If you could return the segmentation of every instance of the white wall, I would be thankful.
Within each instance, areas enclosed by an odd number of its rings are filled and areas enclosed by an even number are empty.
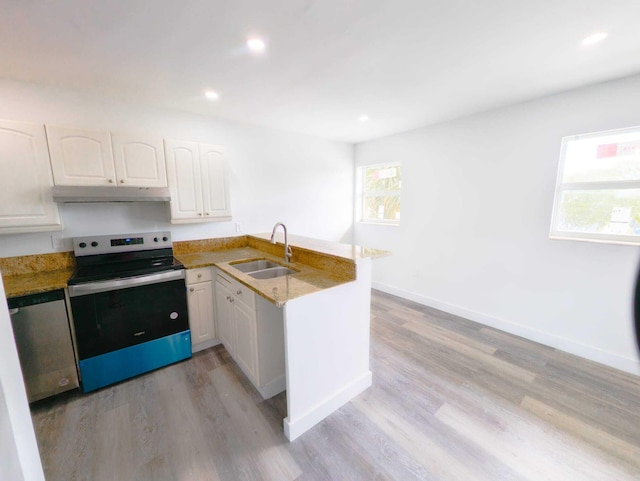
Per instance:
[[[30,414],[16,347],[12,333],[12,328],[7,305],[4,301],[0,303],[0,349],[2,356],[0,364],[0,467],[1,479],[9,481],[44,481],[44,476]],[[5,299],[5,292],[0,275],[0,299]]]
[[[352,242],[353,168],[353,145],[206,117],[117,102],[65,90],[40,87],[24,83],[0,79],[0,118],[71,126],[82,128],[157,134],[165,138],[174,138],[226,145],[231,171],[231,199],[233,222],[173,226],[169,223],[168,206],[164,203],[62,205],[61,210],[65,228],[61,235],[66,238],[88,234],[103,234],[155,230],[171,230],[175,241],[236,235],[236,223],[240,224],[242,233],[268,232],[278,220],[285,222],[290,233],[336,241]],[[49,252],[53,252],[51,233],[0,236],[0,257]],[[65,247],[57,250],[72,250],[68,239]],[[215,114],[215,103],[210,110]]]
[[[355,243],[389,249],[394,256],[376,261],[373,284],[379,288],[631,372],[640,373],[640,366],[633,338],[632,293],[638,257],[638,247],[555,240],[548,239],[561,136],[640,125],[640,75],[534,101],[357,145],[356,156],[357,165],[399,160],[402,164],[402,219],[399,227],[356,224],[354,231]]]

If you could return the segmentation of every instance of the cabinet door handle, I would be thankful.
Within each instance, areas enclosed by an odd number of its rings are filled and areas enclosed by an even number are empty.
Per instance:
[[[125,181],[121,179],[120,182],[121,183],[125,183]]]
[[[208,212],[205,214],[208,216],[211,214]]]
[[[202,213],[200,212],[197,214],[200,216],[202,216]]]
[[[242,295],[242,291],[240,290],[238,290],[236,294],[238,295]]]
[[[200,278],[202,277],[202,274],[198,274],[197,277]]]
[[[108,179],[108,183],[113,183],[113,179]]]
[[[190,292],[194,292],[194,288],[192,286],[189,290]]]

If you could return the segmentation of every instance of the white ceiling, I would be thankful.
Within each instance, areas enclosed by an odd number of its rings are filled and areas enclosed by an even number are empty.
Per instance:
[[[0,4],[0,76],[68,88],[124,100],[183,110],[351,142],[358,142],[585,85],[640,72],[640,0],[631,0],[111,0],[2,0]],[[249,53],[244,43],[249,35],[263,35],[269,47],[260,57]],[[606,29],[610,37],[597,47],[585,48],[579,44],[585,36]],[[205,89],[216,89],[221,98],[213,103],[202,96]],[[357,120],[362,113],[371,117],[367,123]]]

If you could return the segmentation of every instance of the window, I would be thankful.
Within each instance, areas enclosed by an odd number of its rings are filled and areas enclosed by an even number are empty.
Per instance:
[[[640,244],[640,127],[567,137],[563,138],[558,176],[553,211],[550,237],[555,238],[631,244]]]
[[[361,193],[360,200],[360,222],[398,225],[400,221],[400,205],[401,171],[399,162],[364,166],[360,168]]]

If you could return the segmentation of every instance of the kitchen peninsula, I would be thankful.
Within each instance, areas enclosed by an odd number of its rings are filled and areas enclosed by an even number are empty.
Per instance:
[[[287,390],[287,417],[284,421],[284,432],[288,439],[293,440],[371,385],[372,379],[369,363],[371,260],[385,252],[344,244],[334,243],[294,236],[288,236],[293,255],[290,263],[285,263],[282,256],[283,248],[280,236],[276,245],[270,243],[268,234],[250,236],[174,242],[175,255],[189,271],[205,268],[215,268],[219,275],[229,277],[256,294],[256,306],[266,302],[275,313],[272,317],[280,321],[283,331],[285,375],[281,386]],[[41,256],[26,256],[32,259],[18,258],[0,259],[0,264],[8,297],[30,293],[34,290],[47,291],[45,283],[28,282],[35,276],[54,279],[59,288],[61,273],[69,272],[68,263],[58,266],[38,258],[67,258],[58,254],[48,254]],[[254,259],[269,260],[296,270],[295,274],[268,279],[256,279],[234,267],[238,262]],[[36,271],[33,265],[44,265],[55,275]]]
[[[283,238],[275,245],[269,242],[270,234],[240,238],[174,243],[176,255],[188,269],[211,265],[232,276],[262,297],[282,309],[286,371],[287,417],[284,421],[284,432],[289,440],[293,440],[371,385],[372,377],[369,365],[371,258],[386,254],[382,251],[289,235],[289,243],[293,252],[292,261],[288,266],[300,271],[293,275],[270,279],[254,279],[234,268],[234,262],[243,259],[270,259],[282,262]]]

